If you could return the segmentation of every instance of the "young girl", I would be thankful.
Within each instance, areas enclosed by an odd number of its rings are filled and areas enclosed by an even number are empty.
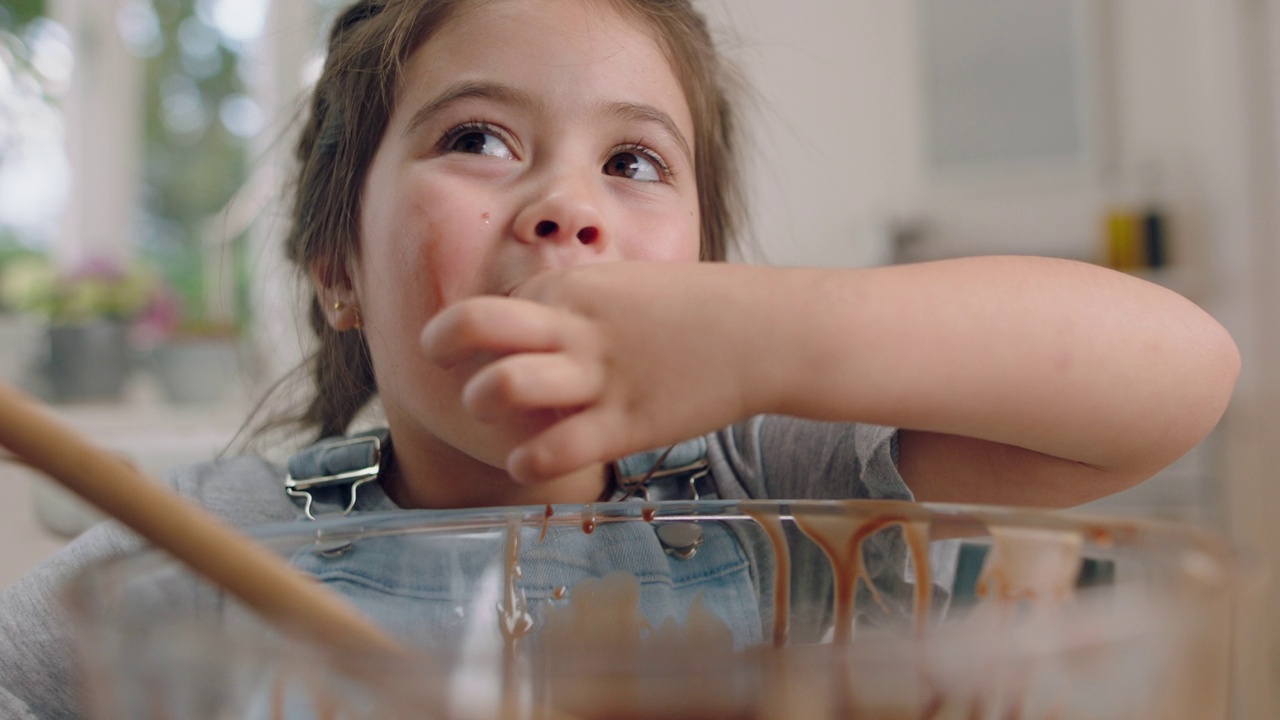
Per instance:
[[[338,19],[296,155],[300,166],[287,254],[315,286],[309,318],[320,339],[313,361],[315,397],[297,419],[317,437],[342,436],[358,412],[377,396],[386,413],[381,456],[337,457],[355,447],[319,445],[295,458],[291,478],[325,475],[335,464],[372,462],[379,481],[362,489],[351,511],[588,502],[623,498],[672,444],[693,449],[710,465],[701,496],[799,498],[865,497],[1065,507],[1130,487],[1176,459],[1208,434],[1229,401],[1239,362],[1234,342],[1207,314],[1168,290],[1091,265],[1030,257],[979,258],[877,269],[782,269],[723,263],[740,223],[734,117],[724,75],[702,20],[685,0],[361,0]],[[0,716],[65,717],[76,707],[67,636],[56,610],[58,584],[77,569],[136,547],[133,537],[109,523],[88,533],[0,597]],[[341,498],[288,496],[284,469],[250,456],[183,468],[169,479],[177,489],[237,523],[248,524],[347,509]]]

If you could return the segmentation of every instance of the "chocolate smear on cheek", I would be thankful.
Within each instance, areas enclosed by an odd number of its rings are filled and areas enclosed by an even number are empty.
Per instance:
[[[432,302],[428,311],[432,317],[439,312],[445,306],[445,298],[442,280],[441,244],[437,242],[426,242],[423,247],[421,253],[422,281],[426,286],[429,296]]]

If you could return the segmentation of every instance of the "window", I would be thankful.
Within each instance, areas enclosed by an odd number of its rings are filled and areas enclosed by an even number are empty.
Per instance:
[[[245,236],[253,214],[232,212],[250,174],[255,139],[265,126],[265,113],[252,94],[254,64],[250,60],[253,44],[262,35],[267,5],[257,0],[126,0],[119,8],[116,25],[129,50],[140,60],[142,76],[142,164],[136,251],[158,264],[172,283],[187,325],[235,325],[248,315]]]
[[[0,3],[0,255],[48,251],[52,246],[69,191],[70,170],[65,151],[61,104],[70,87],[73,58],[68,30],[46,17],[42,0]]]

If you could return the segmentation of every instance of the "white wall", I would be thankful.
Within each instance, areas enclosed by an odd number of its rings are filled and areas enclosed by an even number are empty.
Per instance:
[[[918,182],[918,152],[913,15],[910,3],[897,0],[861,0],[825,4],[821,11],[800,11],[794,4],[755,0],[713,0],[702,4],[728,28],[725,44],[746,73],[757,96],[749,110],[756,135],[758,158],[751,174],[755,228],[767,260],[777,264],[863,265],[874,259],[874,250],[860,242],[871,219],[913,204]]]
[[[1204,168],[1208,151],[1198,124],[1211,118],[1191,79],[1197,76],[1195,47],[1203,43],[1196,0],[1136,0],[1096,4],[1103,46],[1097,58],[1111,87],[1101,89],[1109,127],[1101,163],[1092,175],[999,174],[959,181],[934,178],[924,167],[916,3],[899,0],[845,0],[826,4],[821,11],[799,11],[794,4],[763,0],[705,0],[703,4],[727,30],[727,45],[747,73],[759,97],[754,120],[760,147],[753,177],[755,224],[766,259],[777,264],[866,265],[884,258],[875,229],[891,216],[918,215],[933,229],[922,256],[1001,252],[1024,252],[1094,259],[1098,257],[1103,208],[1140,165],[1155,159],[1164,169],[1166,195],[1172,206],[1177,255],[1203,262],[1210,232],[1205,223]],[[1195,291],[1204,295],[1203,277],[1195,277]]]
[[[1215,137],[1225,159],[1215,180],[1224,194],[1224,241],[1233,281],[1228,308],[1245,361],[1235,403],[1228,417],[1230,497],[1233,532],[1246,549],[1250,574],[1246,577],[1237,663],[1241,702],[1237,709],[1239,718],[1276,717],[1280,709],[1280,688],[1275,681],[1280,672],[1280,529],[1275,522],[1275,509],[1280,501],[1280,487],[1275,480],[1280,454],[1277,432],[1280,422],[1280,332],[1280,285],[1275,281],[1280,270],[1280,3],[1275,0],[1236,0],[1236,22],[1219,30],[1220,44],[1235,51],[1218,55],[1223,65],[1235,62],[1234,83],[1225,82],[1221,94],[1226,122]]]

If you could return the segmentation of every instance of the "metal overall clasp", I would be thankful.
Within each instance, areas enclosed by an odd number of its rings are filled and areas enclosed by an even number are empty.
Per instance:
[[[688,500],[697,501],[703,497],[698,488],[699,482],[710,476],[710,465],[703,452],[690,462],[680,462],[687,459],[687,453],[677,453],[673,463],[672,455],[678,444],[665,449],[645,472],[627,475],[617,463],[614,468],[616,485],[620,502],[639,496],[644,501]],[[697,523],[676,522],[660,524],[654,529],[665,552],[678,560],[688,560],[695,556],[705,540],[703,530]]]
[[[354,509],[360,487],[377,479],[381,469],[383,449],[381,438],[374,436],[360,436],[335,441],[326,445],[324,450],[328,451],[365,444],[370,445],[370,463],[364,466],[332,474],[306,477],[294,477],[291,471],[285,479],[285,490],[288,495],[295,498],[301,498],[304,502],[303,510],[308,519],[315,520],[313,512],[314,496],[312,491],[349,485],[348,499],[341,514],[346,516]]]
[[[698,490],[698,482],[710,474],[709,463],[705,457],[701,457],[691,462],[674,467],[667,467],[665,464],[675,445],[667,448],[644,474],[624,475],[615,465],[615,483],[620,492],[619,501],[638,496],[645,501],[684,499],[698,501],[701,496]]]

